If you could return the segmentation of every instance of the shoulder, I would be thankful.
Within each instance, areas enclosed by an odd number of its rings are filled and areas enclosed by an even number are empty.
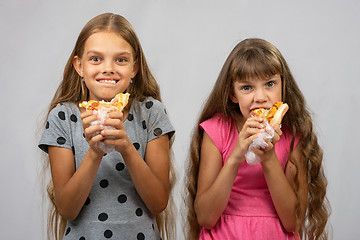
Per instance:
[[[200,127],[207,132],[207,131],[209,128],[222,129],[230,129],[234,122],[234,120],[230,118],[228,118],[220,114],[215,114],[214,116],[200,123]]]
[[[133,100],[138,103],[141,109],[146,110],[156,111],[159,110],[164,110],[165,108],[163,103],[158,100],[155,99],[151,97],[146,97],[146,98],[138,100]]]
[[[151,97],[149,97],[139,100],[134,100],[130,109],[130,113],[136,118],[138,123],[142,125],[144,129],[147,129],[148,133],[148,141],[149,141],[164,134],[168,133],[170,138],[172,137],[175,131],[163,103]]]
[[[77,106],[77,105],[71,102],[63,102],[65,103],[60,103],[50,111],[47,121],[47,125],[51,124],[59,126],[68,127],[72,124],[77,124],[81,123],[80,112],[80,111]]]
[[[65,102],[57,104],[49,113],[49,118],[52,117],[58,118],[61,120],[65,120],[68,115],[69,119],[71,116],[76,114],[77,115],[78,111],[79,111],[77,107],[74,103],[70,102]]]
[[[139,115],[146,119],[151,119],[153,120],[161,118],[168,118],[168,114],[166,109],[163,103],[162,102],[151,97],[146,97],[146,98],[139,100],[134,100],[132,104],[130,112],[131,112],[136,115]]]
[[[71,129],[77,126],[81,123],[80,117],[76,111],[80,112],[79,111],[74,103],[60,103],[51,110],[48,116],[44,130],[41,139],[39,143],[39,147],[46,152],[48,151],[48,146],[57,146],[72,149],[72,134]]]
[[[234,119],[225,117],[221,114],[217,114],[212,117],[208,119],[201,123],[199,127],[205,131],[213,141],[219,150],[221,152],[234,137],[237,136],[236,125]]]

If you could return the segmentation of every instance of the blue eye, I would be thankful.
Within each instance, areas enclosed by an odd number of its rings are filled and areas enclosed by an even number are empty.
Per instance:
[[[117,62],[121,62],[122,63],[128,61],[124,58],[119,58],[118,60],[117,58]]]
[[[91,56],[90,61],[96,62],[99,62],[100,60],[100,58],[95,56],[93,57],[92,58]]]
[[[245,91],[250,91],[252,89],[251,86],[244,86],[240,88],[242,89],[240,90]]]
[[[271,82],[267,82],[266,85],[268,87],[272,87],[276,84],[275,83],[274,81],[269,81]]]

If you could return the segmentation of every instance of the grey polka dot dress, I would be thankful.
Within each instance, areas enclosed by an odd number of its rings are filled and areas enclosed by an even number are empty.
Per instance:
[[[120,153],[113,151],[104,155],[100,165],[91,190],[82,210],[74,221],[68,221],[63,240],[116,239],[132,240],[160,239],[155,217],[148,210],[135,189],[128,171]],[[56,146],[71,149],[74,153],[76,168],[77,169],[89,148],[84,136],[80,112],[77,106],[72,103],[60,103],[50,113],[39,146],[43,151],[47,152],[49,146]],[[130,108],[129,114],[124,124],[128,136],[139,153],[144,158],[147,142],[167,133],[170,138],[174,135],[174,129],[170,122],[165,109],[162,103],[152,98],[147,98],[141,101],[134,100]]]

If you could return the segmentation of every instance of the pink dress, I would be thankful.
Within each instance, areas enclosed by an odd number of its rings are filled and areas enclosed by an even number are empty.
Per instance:
[[[250,166],[245,162],[240,165],[227,206],[214,227],[210,229],[202,228],[200,235],[201,240],[215,239],[224,240],[242,239],[247,240],[274,239],[278,240],[287,239],[300,239],[298,235],[286,232],[279,219],[272,201],[262,169],[261,164]],[[236,143],[239,134],[234,120],[215,115],[215,116],[201,123],[200,126],[211,138],[214,142],[222,156],[224,164],[231,153]],[[289,130],[282,129],[283,133],[280,139],[275,146],[275,152],[284,170],[286,165],[290,149],[292,135]],[[297,136],[295,143],[300,139]]]

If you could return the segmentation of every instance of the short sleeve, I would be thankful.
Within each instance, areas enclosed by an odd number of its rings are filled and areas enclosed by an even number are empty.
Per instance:
[[[152,98],[147,98],[143,104],[145,104],[145,111],[149,111],[148,124],[150,125],[147,127],[148,135],[147,133],[148,138],[147,140],[148,142],[154,139],[163,135],[168,134],[169,138],[170,139],[171,139],[175,132],[174,128],[171,123],[169,117],[165,108],[163,104],[159,101]]]
[[[68,110],[64,104],[58,104],[55,108],[50,111],[45,127],[44,131],[39,143],[39,148],[48,153],[48,146],[55,146],[67,148],[72,149],[72,141],[71,137],[70,130],[69,118],[73,117],[75,115],[70,115]]]
[[[200,124],[200,128],[204,130],[209,136],[213,141],[220,152],[221,154],[223,151],[223,145],[224,141],[223,140],[223,135],[222,133],[223,129],[223,125],[224,125],[221,117],[219,116],[215,116],[205,121]]]

